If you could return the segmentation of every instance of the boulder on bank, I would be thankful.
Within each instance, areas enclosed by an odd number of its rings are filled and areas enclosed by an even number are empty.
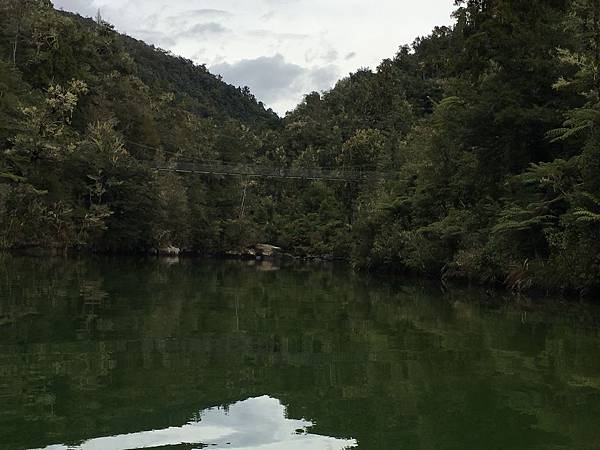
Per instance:
[[[160,256],[179,256],[181,253],[181,249],[173,246],[168,246],[166,247],[162,247],[157,250],[157,254]]]
[[[236,257],[244,259],[255,259],[260,260],[264,258],[273,258],[278,257],[282,255],[281,248],[273,245],[267,244],[256,244],[251,246],[250,246],[241,251],[229,251],[224,254],[229,257]]]
[[[256,244],[254,247],[255,253],[257,256],[270,257],[275,257],[280,255],[282,250],[280,247],[275,246],[268,244]]]

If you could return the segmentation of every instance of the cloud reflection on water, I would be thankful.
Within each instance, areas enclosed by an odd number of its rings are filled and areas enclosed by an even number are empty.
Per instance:
[[[306,430],[314,424],[306,420],[286,419],[286,410],[279,400],[266,396],[236,402],[228,408],[212,408],[201,412],[198,419],[183,426],[91,439],[75,446],[62,444],[48,446],[40,450],[129,450],[186,444],[208,445],[213,449],[276,450],[343,450],[356,447],[357,443],[355,439],[340,439],[312,434]]]

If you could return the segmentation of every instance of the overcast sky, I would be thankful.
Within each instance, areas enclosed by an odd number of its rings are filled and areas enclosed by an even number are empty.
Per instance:
[[[410,43],[419,36],[428,34],[434,26],[450,24],[454,0],[163,0],[54,0],[55,7],[93,17],[99,9],[103,18],[113,24],[120,31],[207,66],[212,73],[221,74],[226,82],[239,86],[249,86],[257,98],[280,114],[292,109],[300,102],[306,93],[331,89],[337,80],[362,67],[376,68],[382,59],[393,57],[400,45]]]

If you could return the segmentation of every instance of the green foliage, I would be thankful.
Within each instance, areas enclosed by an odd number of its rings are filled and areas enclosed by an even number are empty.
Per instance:
[[[412,47],[402,47],[395,59],[383,62],[376,74],[362,69],[323,95],[311,94],[286,120],[283,146],[306,165],[384,168],[398,172],[395,180],[339,190],[348,225],[352,230],[352,260],[357,268],[417,271],[484,282],[503,282],[511,289],[522,290],[534,287],[584,289],[599,285],[590,248],[598,248],[593,236],[598,232],[598,206],[588,195],[599,196],[598,101],[593,80],[598,80],[594,39],[594,2],[574,1],[494,2],[460,1],[455,15],[457,22],[453,28],[437,28],[430,36],[416,40]],[[583,260],[575,265],[571,260],[580,254]],[[390,99],[405,107],[390,107]],[[384,121],[380,111],[388,112]]]
[[[437,276],[503,284],[519,292],[531,288],[590,290],[600,288],[600,7],[598,0],[458,1],[453,27],[439,27],[380,64],[376,71],[362,69],[339,81],[331,91],[311,94],[281,121],[246,89],[235,89],[191,62],[116,33],[110,25],[53,10],[48,2],[7,0],[0,5],[0,245],[6,248],[45,246],[118,252],[143,251],[169,246],[210,254],[235,252],[264,240],[299,255],[350,259],[356,268],[422,272]],[[153,164],[174,161],[215,160],[229,165],[259,164],[280,168],[367,171],[380,174],[360,182],[260,179],[156,173]]]
[[[263,127],[276,121],[276,116],[251,97],[222,82],[202,68],[119,34],[106,22],[95,22],[52,9],[50,2],[38,0],[17,1],[9,0],[0,3],[0,138],[0,201],[3,214],[0,220],[0,247],[5,248],[41,247],[84,248],[100,251],[128,252],[173,245],[181,247],[220,251],[230,243],[222,234],[237,214],[234,207],[220,208],[240,192],[236,182],[212,183],[201,179],[189,180],[177,174],[156,174],[151,168],[154,161],[175,158],[247,160],[256,153],[261,141],[249,125]],[[213,246],[205,239],[192,239],[206,227],[205,217],[222,223]],[[206,204],[191,205],[197,191],[207,191]],[[238,225],[238,235],[246,234],[252,223]]]
[[[369,129],[365,130],[361,129],[343,144],[341,153],[338,156],[336,161],[344,167],[350,167],[354,169],[373,171],[378,168],[382,169],[385,168],[385,162],[381,160],[384,152],[385,140],[382,134],[379,130],[375,130]]]

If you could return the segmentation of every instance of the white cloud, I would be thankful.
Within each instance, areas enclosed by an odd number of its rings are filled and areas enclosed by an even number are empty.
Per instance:
[[[223,76],[224,79],[229,80],[232,84],[251,87],[254,94],[268,104],[273,104],[286,95],[293,87],[300,77],[304,75],[305,69],[300,66],[286,62],[282,55],[278,54],[271,57],[261,57],[254,59],[247,59],[234,63],[223,63],[216,65],[210,67],[211,72],[217,73]]]
[[[334,65],[318,66],[307,68],[293,63],[287,62],[281,53],[270,57],[263,56],[255,59],[246,59],[233,63],[220,63],[210,67],[211,72],[221,74],[223,78],[236,85],[243,86],[249,86],[254,94],[268,105],[281,113],[293,109],[305,93],[316,90],[320,91],[330,88],[335,82],[338,76],[338,67]]]
[[[451,24],[450,13],[454,9],[453,0],[422,0],[418,2],[400,0],[135,0],[55,0],[55,6],[90,16],[100,9],[103,17],[115,25],[118,30],[144,40],[222,72],[225,81],[239,85],[248,85],[259,99],[280,113],[292,108],[307,92],[331,88],[336,80],[361,67],[375,68],[382,59],[392,57],[400,45],[411,43],[416,37],[428,34],[435,25]]]

